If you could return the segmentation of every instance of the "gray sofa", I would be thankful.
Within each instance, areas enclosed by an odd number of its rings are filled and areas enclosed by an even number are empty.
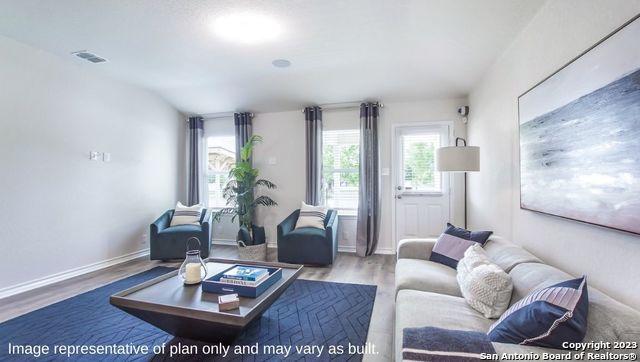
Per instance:
[[[395,356],[397,361],[402,361],[402,328],[430,326],[442,328],[486,332],[495,319],[487,319],[468,305],[462,296],[456,278],[456,270],[428,260],[436,239],[407,239],[400,241],[397,250],[397,261],[395,275]],[[511,303],[515,303],[530,292],[574,277],[558,269],[543,263],[540,259],[514,243],[493,235],[485,245],[485,249],[491,260],[511,275],[514,286]],[[640,341],[640,312],[613,299],[594,288],[589,287],[589,301],[588,330],[584,341]],[[545,352],[560,353],[567,351],[511,344],[493,343],[497,353],[541,353]],[[628,352],[630,351],[609,350],[613,353]]]

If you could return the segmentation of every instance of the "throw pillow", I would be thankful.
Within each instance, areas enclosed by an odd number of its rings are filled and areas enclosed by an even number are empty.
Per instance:
[[[429,260],[449,266],[455,269],[459,260],[462,259],[467,248],[477,243],[484,244],[493,232],[491,231],[481,231],[475,232],[456,227],[447,222],[447,227],[438,239],[430,256]]]
[[[498,266],[490,261],[480,244],[476,243],[465,251],[464,256],[459,262],[457,268],[457,279],[462,295],[470,306],[481,313],[487,318],[499,318],[508,307],[510,302],[513,285],[511,278],[507,273]]]
[[[563,342],[580,342],[584,339],[587,327],[588,301],[588,294],[585,275],[581,278],[565,281],[531,293],[526,297],[511,306],[489,330],[488,335],[493,342],[509,343],[562,349]]]
[[[306,203],[302,202],[298,219],[296,225],[296,229],[307,227],[317,228],[323,230],[325,229],[324,222],[326,217],[327,211],[327,207],[307,205]]]
[[[179,202],[178,202],[175,208],[171,221],[170,226],[185,225],[200,225],[200,221],[201,217],[204,207],[199,204],[191,206],[186,206]]]

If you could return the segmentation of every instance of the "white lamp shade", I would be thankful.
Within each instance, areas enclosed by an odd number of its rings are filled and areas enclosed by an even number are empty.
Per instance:
[[[450,147],[443,147],[436,149],[435,157],[436,161],[436,167],[437,171],[446,172],[462,172],[479,171],[479,147],[473,146],[454,146]]]

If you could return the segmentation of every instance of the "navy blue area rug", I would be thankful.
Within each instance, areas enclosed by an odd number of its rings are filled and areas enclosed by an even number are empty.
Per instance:
[[[90,361],[175,361],[258,361],[305,360],[360,361],[363,355],[347,353],[349,346],[361,346],[365,345],[376,292],[376,286],[301,280],[296,280],[270,308],[259,318],[253,321],[230,347],[228,356],[200,353],[196,355],[185,354],[170,356],[169,351],[179,348],[202,351],[203,343],[171,336],[165,332],[110,305],[109,296],[120,291],[173,270],[165,267],[157,267],[150,270],[104,286],[26,314],[0,324],[0,360],[33,360],[38,348],[41,352],[40,359],[48,361],[59,360]],[[116,355],[80,353],[81,346],[115,346],[122,349]],[[267,346],[291,346],[291,353],[285,357],[281,350],[267,355],[260,349],[258,355],[249,353],[249,347],[257,344],[260,348]],[[148,346],[150,351],[165,343],[165,352],[160,354],[131,352],[133,347]],[[296,347],[313,346],[323,347],[321,355],[295,353]],[[234,347],[245,346],[247,354],[233,355]],[[79,353],[64,355],[60,347],[75,348]],[[44,354],[44,345],[50,349]]]

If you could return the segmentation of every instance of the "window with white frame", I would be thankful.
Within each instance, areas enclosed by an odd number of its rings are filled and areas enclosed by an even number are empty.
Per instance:
[[[228,176],[230,169],[234,166],[236,161],[235,156],[235,136],[209,136],[206,140],[206,153],[207,167],[206,171],[208,199],[208,207],[213,208],[221,208],[226,206],[226,201],[223,197],[223,190],[228,180]]]
[[[335,130],[323,131],[323,192],[326,206],[330,208],[339,210],[344,213],[355,212],[358,206],[359,176],[359,142],[360,132],[356,128],[355,130]]]

